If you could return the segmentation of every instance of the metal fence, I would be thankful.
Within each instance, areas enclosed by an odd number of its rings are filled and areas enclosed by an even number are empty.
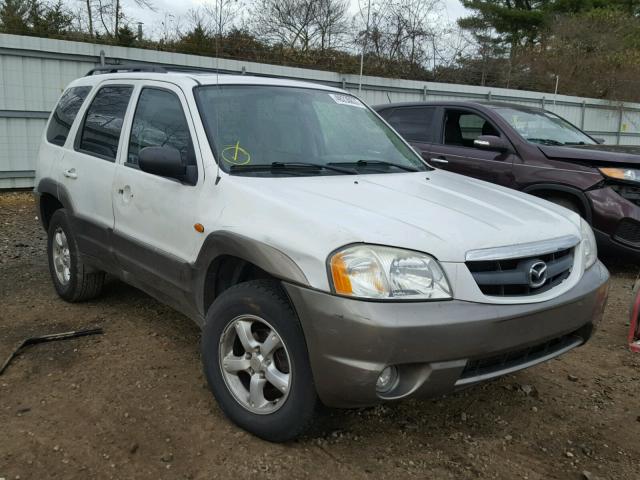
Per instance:
[[[64,88],[70,81],[83,75],[90,69],[100,64],[147,63],[184,66],[263,76],[280,77],[309,81],[340,87],[357,94],[359,79],[357,75],[222,59],[174,53],[68,41],[0,34],[0,188],[23,188],[32,187],[38,145],[48,116]],[[382,78],[364,76],[360,96],[368,104],[424,100],[496,100],[543,107],[560,115],[594,136],[601,137],[609,144],[640,145],[640,104],[622,103],[576,97],[506,89]]]

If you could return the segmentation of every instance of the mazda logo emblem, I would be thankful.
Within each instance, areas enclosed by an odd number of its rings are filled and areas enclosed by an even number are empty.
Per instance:
[[[547,266],[545,262],[541,261],[536,261],[530,266],[528,275],[529,277],[529,284],[531,288],[538,288],[544,285],[547,279]]]

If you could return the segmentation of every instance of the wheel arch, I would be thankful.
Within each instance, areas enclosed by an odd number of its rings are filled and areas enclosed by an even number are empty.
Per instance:
[[[64,208],[70,213],[73,213],[73,206],[68,192],[66,188],[54,180],[49,178],[44,178],[39,182],[34,191],[37,196],[38,205],[37,209],[44,229],[48,229],[51,217],[56,210]]]
[[[308,285],[308,280],[298,265],[287,255],[276,248],[254,239],[228,231],[221,231],[210,234],[204,242],[195,264],[196,273],[195,280],[196,303],[203,316],[220,293],[232,286],[245,281],[263,278],[272,278],[302,285]]]
[[[536,184],[525,187],[522,191],[541,198],[545,198],[556,196],[561,196],[575,202],[580,209],[583,217],[590,225],[592,222],[592,207],[590,202],[584,192],[576,188],[559,184]]]

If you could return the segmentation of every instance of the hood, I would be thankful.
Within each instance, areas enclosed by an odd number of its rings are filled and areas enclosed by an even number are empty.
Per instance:
[[[579,160],[585,162],[616,164],[640,164],[640,146],[623,146],[595,145],[573,146],[569,147],[561,146],[541,146],[537,146],[543,153],[547,157],[551,159],[558,159]]]
[[[574,213],[545,201],[516,191],[441,170],[413,173],[273,178],[242,177],[236,176],[228,178],[242,190],[237,192],[239,199],[254,198],[250,211],[228,208],[225,220],[245,225],[252,231],[262,227],[265,242],[295,257],[316,256],[324,261],[332,251],[347,244],[361,242],[393,246],[427,252],[443,262],[464,262],[467,250],[510,245],[550,239],[572,234],[580,237],[579,217]]]

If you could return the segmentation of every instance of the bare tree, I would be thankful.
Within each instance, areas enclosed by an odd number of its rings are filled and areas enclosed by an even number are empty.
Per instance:
[[[339,46],[342,38],[348,30],[348,20],[347,18],[348,4],[346,0],[318,0],[316,6],[315,23],[319,36],[319,47],[322,51]]]
[[[203,7],[204,12],[210,19],[211,24],[215,26],[214,31],[216,35],[224,36],[231,27],[235,25],[242,12],[245,2],[241,0],[209,0]]]
[[[365,27],[363,20],[366,14],[367,5],[361,0],[360,5],[360,14],[355,16],[354,23],[361,26],[353,42],[362,48],[366,45],[367,54],[371,53],[379,59],[386,61],[398,61],[405,62],[411,65],[425,65],[428,59],[433,58],[434,45],[435,39],[438,35],[439,15],[442,5],[440,0],[372,0],[371,5],[369,28]]]
[[[121,27],[121,23],[125,17],[123,12],[121,0],[97,0],[98,12],[102,25],[106,33],[116,38],[118,37]],[[155,9],[152,0],[132,0],[134,4],[138,7],[155,11]],[[90,9],[90,0],[87,0],[88,9]]]
[[[280,43],[292,49],[297,48],[304,53],[313,48],[325,49],[330,47],[336,43],[340,35],[346,31],[347,19],[347,4],[345,0],[259,0],[253,11],[254,29],[256,33],[272,43]]]
[[[94,36],[93,17],[92,1],[90,0],[85,0],[87,19],[88,22],[89,36],[92,37]]]

